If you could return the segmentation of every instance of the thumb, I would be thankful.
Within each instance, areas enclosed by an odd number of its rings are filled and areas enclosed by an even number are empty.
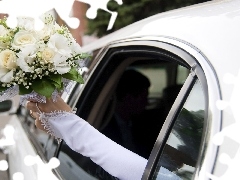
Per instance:
[[[43,126],[41,121],[40,121],[38,117],[35,121],[35,124],[37,128],[46,132],[47,132],[45,128],[44,130],[44,126]]]

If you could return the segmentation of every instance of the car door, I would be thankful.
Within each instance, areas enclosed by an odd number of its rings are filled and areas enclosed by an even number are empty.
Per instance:
[[[213,78],[215,77],[213,71],[203,72],[202,67],[211,67],[201,54],[196,54],[197,50],[185,43],[175,40],[159,37],[143,38],[125,40],[113,43],[103,49],[93,60],[91,68],[85,73],[86,80],[84,85],[76,85],[72,93],[69,98],[69,104],[73,107],[77,107],[77,114],[103,133],[105,128],[110,124],[116,111],[117,103],[116,93],[119,81],[126,70],[133,69],[141,73],[148,78],[150,82],[150,86],[148,90],[148,103],[141,114],[132,121],[131,127],[133,135],[135,150],[130,150],[149,160],[142,179],[161,179],[162,171],[166,171],[171,175],[180,177],[184,179],[188,179],[198,175],[200,166],[204,161],[201,157],[206,151],[206,144],[209,131],[207,131],[210,121],[208,121],[208,108],[212,106],[211,102],[209,105],[208,86],[205,79],[208,74]],[[116,179],[90,160],[73,151],[63,142],[59,148],[58,157],[62,163],[57,171],[63,179],[69,179],[70,172],[75,175],[73,179]],[[121,136],[121,128],[113,131],[111,139],[115,136]],[[212,88],[216,89],[216,80],[211,83]],[[211,153],[215,153],[216,149],[212,148],[208,148]],[[218,131],[220,127],[218,123],[214,131]],[[210,158],[208,164],[213,164],[214,160]],[[174,159],[174,154],[178,154],[179,159]],[[220,98],[217,92],[213,98]],[[218,113],[217,115],[210,118],[218,118]],[[126,148],[129,148],[123,144],[119,143]],[[207,168],[212,169],[211,165]]]

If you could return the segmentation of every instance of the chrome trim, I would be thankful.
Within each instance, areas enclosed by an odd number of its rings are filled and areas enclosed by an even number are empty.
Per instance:
[[[89,83],[88,82],[93,73],[100,62],[100,58],[101,60],[107,52],[109,48],[107,47],[103,48],[102,48],[96,57],[94,61],[96,61],[96,64],[95,64],[93,69],[89,72],[86,75],[86,79],[85,83],[80,85],[81,86],[86,86],[84,85]],[[70,96],[74,96],[75,98],[75,100],[71,102],[71,107],[74,108],[77,104],[82,93],[84,89],[84,87],[77,87],[77,89],[80,89],[80,92],[76,91]]]
[[[179,113],[189,94],[189,92],[192,88],[195,82],[196,78],[195,72],[191,72],[185,82],[179,94],[170,111],[163,125],[159,135],[152,151],[147,164],[145,171],[143,175],[142,180],[147,179],[151,179],[154,172],[154,170],[158,162],[158,159],[161,154],[162,151],[171,131],[173,125],[176,119],[176,117]]]

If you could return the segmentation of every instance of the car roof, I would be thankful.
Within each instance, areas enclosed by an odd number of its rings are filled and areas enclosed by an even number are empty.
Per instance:
[[[239,48],[240,36],[239,30],[240,28],[240,0],[214,0],[178,9],[173,10],[155,15],[130,25],[91,43],[83,47],[84,52],[85,51],[98,49],[105,46],[111,42],[123,39],[147,36],[161,36],[174,38],[191,44],[201,51],[201,53],[205,55],[216,69],[216,72],[222,74],[230,71],[234,73],[238,72],[237,66],[233,67],[231,63],[225,63],[231,61],[240,65],[240,61],[238,61],[240,54]],[[224,66],[220,66],[219,63],[224,63]]]

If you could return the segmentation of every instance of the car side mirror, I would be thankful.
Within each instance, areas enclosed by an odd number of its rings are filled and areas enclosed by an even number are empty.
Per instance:
[[[0,114],[2,112],[6,112],[10,110],[11,109],[13,104],[12,100],[6,100],[1,102],[0,103]]]

